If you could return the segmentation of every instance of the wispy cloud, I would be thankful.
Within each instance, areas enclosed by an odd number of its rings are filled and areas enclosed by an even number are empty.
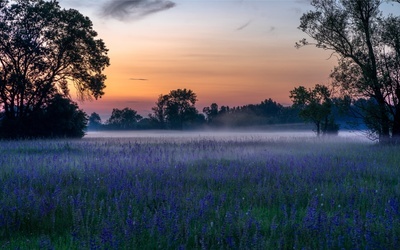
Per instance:
[[[249,21],[237,28],[236,30],[239,31],[244,29],[251,24],[252,20],[249,20]]]
[[[270,26],[269,30],[267,31],[270,32],[270,33],[275,31],[276,29],[276,27],[274,26]]]
[[[109,0],[103,4],[102,9],[102,13],[104,16],[114,18],[120,20],[140,19],[148,15],[152,14],[172,8],[176,6],[174,2],[166,0]]]
[[[128,80],[135,81],[146,81],[149,79],[141,78],[131,78]]]

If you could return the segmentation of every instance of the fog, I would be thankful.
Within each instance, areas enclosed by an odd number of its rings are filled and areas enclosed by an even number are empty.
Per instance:
[[[251,140],[261,140],[294,139],[298,140],[303,138],[306,139],[317,138],[316,134],[311,131],[256,131],[243,130],[241,131],[236,130],[234,131],[227,130],[223,131],[179,131],[157,130],[150,130],[140,131],[134,130],[136,131],[88,131],[84,138],[162,138],[166,139],[171,138],[176,138],[192,140],[195,139],[211,139],[230,140],[234,139]],[[340,131],[338,136],[321,136],[320,138],[325,140],[346,139],[361,141],[370,141],[362,131]]]

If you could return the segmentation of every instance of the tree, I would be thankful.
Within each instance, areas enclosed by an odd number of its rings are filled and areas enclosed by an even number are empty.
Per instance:
[[[259,104],[259,108],[264,115],[274,117],[279,116],[280,112],[282,111],[283,107],[281,104],[277,103],[270,98],[268,99],[266,99]]]
[[[43,135],[46,137],[69,137],[80,138],[84,136],[84,129],[86,128],[88,120],[87,115],[81,110],[79,108],[77,104],[69,99],[57,94],[48,104],[44,111],[44,120],[41,124],[47,124],[47,132]],[[35,133],[32,134],[35,136]]]
[[[152,109],[154,113],[150,117],[159,124],[160,128],[164,128],[168,127],[174,129],[183,129],[184,125],[188,125],[195,122],[196,120],[201,119],[195,106],[197,100],[197,96],[192,90],[182,89],[176,89],[178,90],[173,90],[167,95],[160,95],[156,104]]]
[[[337,124],[335,124],[334,119],[331,113],[332,111],[332,107],[331,92],[326,86],[317,84],[313,89],[307,89],[302,86],[295,88],[290,92],[290,97],[293,102],[293,106],[300,109],[299,115],[304,121],[308,122],[312,122],[315,126],[315,130],[318,136],[322,133],[323,134],[337,133],[339,128]]]
[[[115,109],[113,109],[111,116],[107,122],[107,124],[111,126],[112,128],[121,129],[134,129],[137,127],[137,123],[142,119],[141,115],[137,114],[137,111],[134,110],[129,108],[124,108],[123,110]]]
[[[152,122],[152,123],[156,124],[155,126],[160,129],[164,129],[166,128],[166,124],[167,116],[166,111],[169,98],[169,96],[167,95],[163,95],[161,94],[158,98],[157,102],[155,104],[157,105],[154,107],[152,107],[153,112],[154,113],[149,115],[150,119]]]
[[[26,137],[31,138],[62,137],[62,138],[67,137],[80,138],[86,135],[84,131],[88,121],[87,116],[83,111],[79,109],[76,103],[71,101],[69,98],[66,98],[61,95],[55,95],[46,105],[45,107],[29,116],[16,120],[7,119],[3,120],[2,129],[0,133],[0,136],[4,138],[13,138]],[[29,127],[25,125],[29,123]]]
[[[28,117],[35,117],[35,113],[40,113],[56,96],[61,95],[65,98],[69,97],[69,90],[68,83],[73,83],[81,100],[102,97],[105,86],[104,82],[106,78],[102,72],[109,63],[106,47],[101,39],[96,39],[97,34],[92,27],[92,22],[77,11],[72,9],[61,9],[57,1],[31,0],[17,0],[13,1],[3,0],[0,4],[0,104],[6,120],[12,120],[21,122],[26,121]]]
[[[89,123],[88,125],[89,129],[98,129],[102,124],[101,117],[95,112],[93,112],[89,117]]]
[[[400,84],[399,80],[400,70],[400,18],[392,15],[384,16],[380,10],[380,6],[387,0],[356,0],[352,1],[342,0],[313,0],[311,3],[315,10],[310,11],[302,16],[299,28],[317,42],[309,43],[305,38],[295,45],[299,47],[312,44],[321,49],[332,51],[339,59],[339,63],[331,75],[334,80],[334,86],[338,87],[343,97],[349,96],[354,103],[361,98],[371,99],[375,104],[362,107],[366,112],[361,114],[368,127],[378,136],[380,141],[385,142],[393,139],[397,140],[400,135]],[[374,112],[373,118],[369,115]]]
[[[218,104],[214,103],[213,103],[209,106],[211,107],[204,107],[203,109],[203,113],[205,113],[207,117],[207,121],[208,123],[212,123],[213,119],[215,119],[218,115],[219,110],[218,109]]]

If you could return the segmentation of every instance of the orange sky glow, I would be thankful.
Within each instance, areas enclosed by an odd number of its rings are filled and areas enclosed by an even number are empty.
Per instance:
[[[107,76],[105,95],[97,101],[78,102],[79,106],[88,114],[95,112],[101,115],[103,120],[108,119],[113,108],[131,108],[146,117],[160,94],[167,94],[171,89],[184,88],[193,90],[198,96],[197,107],[199,111],[214,102],[221,106],[239,106],[247,104],[255,104],[269,98],[284,105],[290,105],[289,91],[299,85],[311,87],[318,83],[328,83],[330,73],[336,63],[336,58],[330,58],[330,52],[320,50],[310,46],[299,49],[294,48],[295,42],[307,36],[297,29],[301,15],[310,7],[307,1],[239,1],[235,0],[215,1],[174,1],[174,7],[148,15],[137,17],[124,16],[120,18],[103,15],[97,1],[89,1],[83,4],[73,0],[60,0],[61,7],[77,9],[92,20],[99,37],[104,40],[108,48],[111,65],[105,72]]]

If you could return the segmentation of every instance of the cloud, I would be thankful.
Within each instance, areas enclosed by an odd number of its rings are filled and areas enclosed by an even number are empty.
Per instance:
[[[251,24],[252,20],[249,20],[249,21],[237,28],[236,30],[239,31],[244,29]]]
[[[141,78],[131,78],[128,80],[137,81],[146,81],[149,79]]]
[[[152,14],[172,8],[176,6],[174,2],[166,0],[110,0],[104,3],[102,7],[102,13],[104,16],[114,18],[120,20],[139,19],[151,14]]]
[[[270,32],[274,32],[276,29],[276,27],[274,26],[270,26],[269,31]]]

